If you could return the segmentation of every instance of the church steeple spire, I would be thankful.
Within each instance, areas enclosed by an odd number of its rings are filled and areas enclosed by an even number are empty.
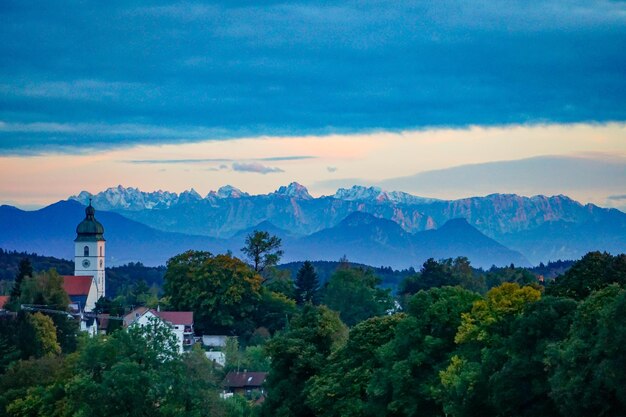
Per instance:
[[[103,241],[105,240],[103,236],[104,232],[104,228],[101,223],[96,220],[95,215],[95,208],[93,207],[90,198],[89,205],[85,209],[86,216],[84,220],[78,225],[76,230],[77,234],[76,242],[83,241],[83,242],[92,241]]]
[[[91,300],[88,309],[92,309],[99,298],[105,296],[105,249],[104,228],[102,224],[95,218],[95,209],[90,198],[89,204],[85,209],[85,218],[78,225],[76,229],[77,235],[75,242],[75,276],[92,276],[96,289],[96,294],[95,299]]]

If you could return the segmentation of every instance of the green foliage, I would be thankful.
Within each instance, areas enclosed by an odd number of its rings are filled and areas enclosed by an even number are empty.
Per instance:
[[[371,318],[358,324],[350,332],[348,341],[330,356],[327,363],[321,372],[310,379],[306,385],[307,403],[317,416],[329,417],[334,416],[342,417],[371,415],[367,400],[366,391],[374,371],[381,366],[381,361],[373,352],[392,338],[396,327],[405,317],[401,313],[389,316]]]
[[[626,315],[626,290],[615,284],[597,291],[580,304],[576,312],[567,338],[556,344],[549,354],[548,363],[555,370],[549,381],[552,389],[551,394],[563,416],[626,416],[626,353],[624,349],[626,342],[626,327],[623,320]]]
[[[510,335],[503,335],[501,341],[482,351],[483,359],[481,372],[488,376],[488,402],[499,416],[524,416],[528,417],[558,415],[557,405],[552,396],[549,381],[550,369],[546,367],[546,352],[554,343],[563,339],[568,333],[576,306],[575,301],[565,298],[546,297],[527,306],[523,314],[512,320]]]
[[[242,350],[236,337],[229,337],[227,341],[224,351],[226,359],[226,363],[224,369],[224,373],[227,373],[231,371],[241,371],[245,370],[253,372],[267,372],[270,368],[270,360],[264,347],[262,346],[248,346]]]
[[[296,294],[296,300],[298,304],[302,304],[309,302],[317,304],[319,300],[318,291],[319,293],[319,282],[317,274],[313,265],[310,261],[305,261],[297,273],[295,282]]]
[[[38,273],[31,277],[26,277],[22,283],[21,288],[21,294],[19,300],[21,304],[28,304],[43,305],[51,309],[64,311],[67,310],[70,301],[67,294],[63,288],[63,278],[54,270]]]
[[[48,387],[53,387],[56,382],[70,377],[67,369],[67,363],[62,356],[49,355],[39,358],[32,358],[28,360],[21,360],[16,362],[2,375],[0,375],[0,415],[11,415],[6,412],[6,408],[11,404],[27,398],[30,392],[37,392],[36,397],[41,397],[46,394],[40,391]],[[37,416],[37,412],[32,412],[30,416]],[[14,410],[18,407],[14,404],[13,408]],[[12,415],[21,415],[16,413],[12,413]]]
[[[20,252],[7,250],[0,248],[0,281],[13,280],[19,274],[20,264],[25,258],[31,264],[33,272],[46,271],[52,269],[57,270],[61,275],[72,274],[74,270],[74,262],[57,258],[37,255],[33,253]],[[32,272],[29,274],[25,276],[32,276]]]
[[[0,332],[0,375],[6,371],[10,364],[19,359],[21,353],[17,346],[14,340],[8,336]]]
[[[192,310],[194,314],[194,326],[200,333],[227,334],[233,332],[240,335],[252,332],[255,328],[255,311],[261,299],[261,277],[240,260],[227,255],[213,256],[210,252],[189,251],[169,259],[167,266],[164,289],[172,308],[176,310]]]
[[[51,354],[57,354],[61,353],[61,348],[57,340],[57,335],[55,325],[51,318],[41,313],[38,312],[26,315],[26,323],[32,328],[33,337],[32,344],[35,357],[40,357]]]
[[[494,407],[489,401],[489,378],[493,372],[493,359],[504,339],[510,336],[515,319],[520,317],[529,305],[538,301],[541,296],[540,290],[530,287],[522,287],[514,283],[505,283],[500,286],[492,289],[487,293],[485,299],[475,301],[470,312],[461,314],[461,322],[454,340],[460,345],[447,368],[440,373],[444,411],[448,414],[464,416],[494,415]]]
[[[458,257],[454,259],[443,259],[439,261],[429,258],[423,265],[419,273],[408,277],[403,280],[398,288],[401,295],[412,295],[422,290],[426,290],[446,286],[454,286],[459,285],[468,290],[483,293],[486,289],[485,283],[483,275],[478,273],[471,267],[468,259],[464,257]]]
[[[274,266],[278,263],[284,252],[280,248],[282,244],[281,239],[276,236],[270,235],[268,232],[255,230],[245,238],[245,245],[241,250],[248,259],[255,272],[262,273],[266,268]]]
[[[438,373],[446,367],[456,347],[454,338],[461,321],[461,315],[470,310],[474,302],[480,299],[478,295],[458,287],[443,287],[419,292],[410,298],[407,304],[407,317],[396,326],[394,338],[375,352],[383,366],[374,372],[368,390],[370,410],[371,415],[384,416],[437,416],[444,415],[439,397],[442,389]]]
[[[343,322],[350,326],[354,325],[371,317],[382,315],[393,308],[393,302],[389,291],[377,287],[381,280],[369,270],[363,269],[343,268],[336,271],[331,277],[325,290],[323,301],[329,308],[338,311]]]
[[[49,310],[57,311],[59,313],[50,313],[49,316],[54,323],[57,339],[63,352],[68,353],[76,350],[76,340],[78,329],[78,321],[70,318],[61,312],[67,311],[70,300],[67,294],[63,288],[63,278],[54,270],[37,273],[32,277],[26,277],[22,283],[21,288],[21,294],[19,300],[19,304],[27,304],[36,305]],[[23,354],[23,358],[32,355],[38,355],[34,346],[27,342],[21,341]],[[21,320],[27,316],[20,315],[17,320]],[[27,334],[30,332],[25,328],[21,329]]]
[[[290,330],[281,335],[275,337],[266,344],[267,352],[271,360],[271,367],[266,384],[268,391],[268,395],[262,407],[262,415],[279,417],[296,416],[306,417],[315,415],[305,402],[306,396],[304,390],[307,381],[324,367],[326,358],[334,347],[338,347],[345,341],[347,330],[336,313],[322,306],[317,307],[308,303],[292,321]]]
[[[296,304],[294,300],[281,293],[272,291],[266,287],[260,288],[260,298],[254,318],[255,328],[262,327],[272,334],[278,330],[283,329],[291,316],[296,312]]]
[[[148,295],[156,295],[154,291],[158,292],[162,286],[166,269],[164,266],[152,267],[148,267],[139,262],[131,262],[125,265],[111,267],[106,269],[107,286],[107,293],[109,297],[114,298],[118,296],[122,296],[126,298],[132,298],[133,294],[139,292],[134,288],[137,282],[143,281],[149,289]],[[126,301],[126,305],[138,305],[137,301],[130,299]]]
[[[290,271],[285,269],[280,269],[276,267],[269,267],[264,270],[263,276],[265,277],[264,287],[274,292],[282,294],[288,298],[295,300],[295,290],[294,281],[292,280]]]
[[[13,304],[13,309],[15,312],[17,306],[15,306],[19,301],[21,294],[21,290],[22,284],[25,278],[33,276],[33,268],[28,258],[21,258],[18,269],[10,296],[10,303]]]
[[[501,268],[491,268],[485,275],[486,287],[491,288],[495,287],[507,282],[516,283],[522,286],[536,284],[538,283],[536,275],[527,269],[511,266]]]
[[[231,397],[224,400],[225,410],[225,417],[254,417],[259,415],[259,407],[254,405],[244,397],[240,395],[235,395]]]
[[[403,270],[395,270],[390,267],[375,267],[363,264],[348,262],[347,265],[352,268],[358,268],[371,269],[374,274],[380,277],[382,281],[381,286],[384,288],[388,288],[395,290],[403,279],[407,277],[415,274],[415,270],[411,267]],[[321,286],[327,283],[333,273],[343,265],[343,262],[333,261],[311,261],[317,274]],[[289,262],[276,267],[282,270],[288,270],[294,277],[302,266],[304,262]]]
[[[590,252],[577,262],[563,275],[557,278],[547,289],[547,293],[551,295],[571,297],[577,300],[581,300],[588,296],[594,291],[615,283],[624,288],[626,285],[626,254],[614,256],[607,253],[594,252]]]
[[[201,351],[194,350],[183,357],[179,356],[175,337],[167,327],[155,320],[144,326],[135,326],[106,337],[85,337],[76,353],[66,357],[51,357],[19,362],[0,378],[0,414],[11,416],[92,416],[96,417],[123,416],[202,416],[218,412],[221,407],[217,394],[218,388],[212,366]]]

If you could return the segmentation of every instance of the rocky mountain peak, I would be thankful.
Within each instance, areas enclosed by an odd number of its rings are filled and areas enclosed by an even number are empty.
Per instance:
[[[307,200],[314,199],[309,193],[306,187],[296,182],[292,182],[287,186],[282,186],[276,191],[270,195],[284,196],[297,199]]]
[[[226,185],[219,188],[215,195],[216,197],[221,198],[237,198],[246,197],[250,195],[235,187],[230,185]]]

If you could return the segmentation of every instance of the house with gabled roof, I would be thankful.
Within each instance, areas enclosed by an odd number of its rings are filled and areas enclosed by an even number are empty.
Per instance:
[[[77,313],[94,310],[97,300],[97,290],[92,276],[75,276],[63,275],[63,287],[70,299],[70,312]]]
[[[177,339],[179,350],[181,353],[190,349],[194,342],[193,315],[193,311],[161,311],[144,307],[140,307],[127,314],[124,318],[124,327],[135,325],[146,326],[151,319],[157,319],[170,327]]]
[[[264,383],[267,377],[268,372],[249,372],[245,371],[243,372],[229,372],[224,379],[222,383],[224,390],[226,394],[239,394],[251,399],[257,394],[261,400],[265,395]]]

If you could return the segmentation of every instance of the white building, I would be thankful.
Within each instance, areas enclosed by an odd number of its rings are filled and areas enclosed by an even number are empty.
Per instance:
[[[75,240],[75,276],[92,276],[95,284],[96,294],[96,301],[100,298],[105,296],[105,250],[104,227],[95,218],[95,210],[92,206],[90,201],[89,205],[86,209],[86,218],[76,227],[77,236]]]
[[[193,317],[193,312],[189,311],[159,311],[152,309],[147,309],[144,306],[132,311],[124,317],[124,322],[125,326],[137,325],[144,326],[148,324],[150,320],[155,318],[161,321],[170,327],[177,339],[180,353],[190,349],[194,342]]]
[[[94,310],[96,302],[105,295],[105,250],[104,227],[95,218],[95,211],[90,202],[89,206],[85,209],[86,215],[85,219],[79,223],[76,229],[77,235],[75,242],[75,271],[73,276],[63,276],[64,282],[64,288],[71,300],[70,308],[75,312],[90,312]]]

